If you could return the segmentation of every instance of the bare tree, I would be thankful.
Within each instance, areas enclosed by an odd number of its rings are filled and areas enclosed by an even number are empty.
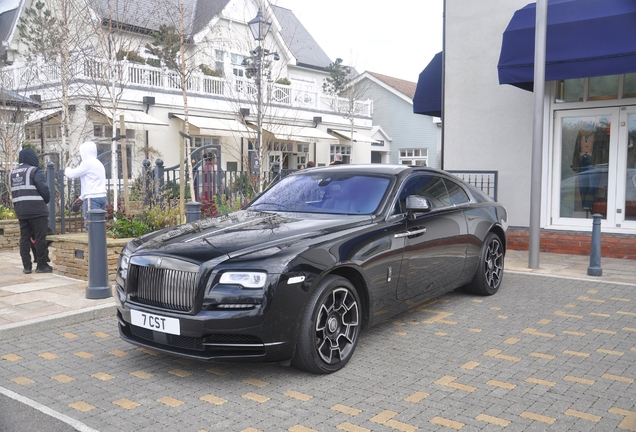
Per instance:
[[[301,114],[293,105],[292,86],[286,75],[288,59],[284,57],[286,53],[284,49],[279,52],[275,43],[277,39],[273,29],[260,41],[256,40],[247,26],[218,26],[213,29],[214,34],[211,42],[218,51],[230,57],[231,66],[225,68],[227,75],[225,93],[234,113],[241,113],[241,121],[245,127],[235,132],[235,137],[245,136],[249,139],[248,153],[242,152],[240,147],[226,146],[225,151],[241,161],[242,165],[252,168],[252,163],[258,165],[257,172],[251,178],[252,191],[261,191],[268,180],[265,171],[276,141],[280,141],[286,134],[293,135],[293,127],[281,125],[289,125],[297,121]],[[267,9],[261,3],[261,16],[264,21],[271,21],[271,17],[266,16]],[[257,139],[260,125],[261,140]],[[249,21],[249,17],[245,17],[245,22]],[[285,161],[281,159],[281,166]]]
[[[32,7],[25,9],[17,27],[20,37],[20,41],[27,47],[26,54],[27,64],[31,65],[31,73],[34,80],[46,83],[59,81],[59,93],[55,92],[51,96],[61,104],[61,139],[62,161],[68,160],[70,121],[70,110],[74,69],[88,35],[85,28],[82,24],[87,10],[83,3],[72,0],[50,0],[46,3],[41,0],[37,0]]]
[[[343,60],[338,58],[326,68],[330,75],[323,81],[323,92],[331,98],[329,105],[335,111],[342,117],[349,121],[350,129],[350,142],[354,143],[354,132],[355,116],[360,112],[357,103],[365,97],[369,89],[369,84],[355,81],[354,71],[349,66],[343,65]]]
[[[111,179],[119,179],[117,147],[120,148],[123,183],[124,207],[129,210],[129,195],[126,126],[120,107],[121,103],[132,77],[138,78],[128,66],[132,63],[145,63],[145,58],[139,53],[150,39],[150,24],[157,11],[152,3],[142,3],[123,0],[85,0],[91,9],[93,18],[88,21],[92,32],[91,46],[84,61],[86,71],[93,79],[94,86],[90,89],[92,97],[105,114],[109,114],[112,126],[111,149]],[[117,186],[114,190],[114,207],[117,211]],[[156,76],[151,76],[147,81],[158,80]],[[120,132],[117,136],[117,127]]]
[[[35,108],[36,103],[20,94],[4,88],[4,81],[2,79],[0,89],[0,178],[2,182],[0,185],[0,205],[7,206],[11,206],[11,197],[8,173],[13,169],[18,160],[18,155],[25,137],[24,134],[24,118],[27,113]]]
[[[198,69],[194,60],[197,51],[192,39],[192,28],[186,21],[187,13],[184,0],[179,0],[177,4],[170,1],[165,1],[166,17],[176,18],[177,23],[162,24],[159,29],[151,34],[153,40],[145,46],[148,52],[157,57],[165,67],[175,74],[175,83],[181,89],[184,109],[183,141],[180,147],[180,213],[183,220],[185,217],[185,166],[187,163],[191,199],[195,199],[192,162],[189,156],[191,152],[191,142],[189,129],[188,88],[189,79],[193,72]]]

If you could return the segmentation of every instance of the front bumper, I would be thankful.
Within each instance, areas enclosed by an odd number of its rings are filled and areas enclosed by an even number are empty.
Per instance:
[[[298,325],[292,325],[296,317],[289,316],[289,310],[282,312],[272,304],[265,317],[262,308],[247,310],[201,311],[197,314],[191,315],[145,307],[126,302],[122,287],[117,285],[116,296],[118,324],[120,335],[127,342],[154,350],[187,358],[210,361],[234,361],[243,360],[269,362],[287,360],[293,357]],[[131,317],[131,309],[159,316],[179,319],[180,331],[178,335],[170,334],[133,325]],[[267,319],[272,316],[277,316],[282,319]],[[292,324],[284,318],[290,319]]]

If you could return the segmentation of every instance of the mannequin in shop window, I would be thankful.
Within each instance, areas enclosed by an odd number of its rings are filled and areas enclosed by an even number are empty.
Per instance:
[[[592,210],[593,205],[596,197],[601,175],[607,176],[607,172],[606,167],[609,160],[609,124],[605,125],[598,125],[593,121],[583,122],[576,139],[571,168],[577,173],[582,208],[587,211]]]

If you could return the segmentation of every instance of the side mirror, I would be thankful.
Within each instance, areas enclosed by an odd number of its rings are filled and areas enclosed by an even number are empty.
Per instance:
[[[408,195],[406,201],[406,207],[409,217],[417,213],[426,213],[430,211],[432,207],[431,206],[430,201],[426,198],[422,196],[416,195]]]

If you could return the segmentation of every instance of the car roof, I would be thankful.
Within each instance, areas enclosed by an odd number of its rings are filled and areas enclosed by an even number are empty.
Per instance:
[[[421,166],[412,166],[396,164],[339,164],[321,167],[309,168],[300,172],[308,171],[315,172],[327,172],[331,171],[350,172],[369,174],[374,174],[397,175],[405,173],[406,171],[413,172],[426,172],[449,175],[446,172],[433,168]]]

